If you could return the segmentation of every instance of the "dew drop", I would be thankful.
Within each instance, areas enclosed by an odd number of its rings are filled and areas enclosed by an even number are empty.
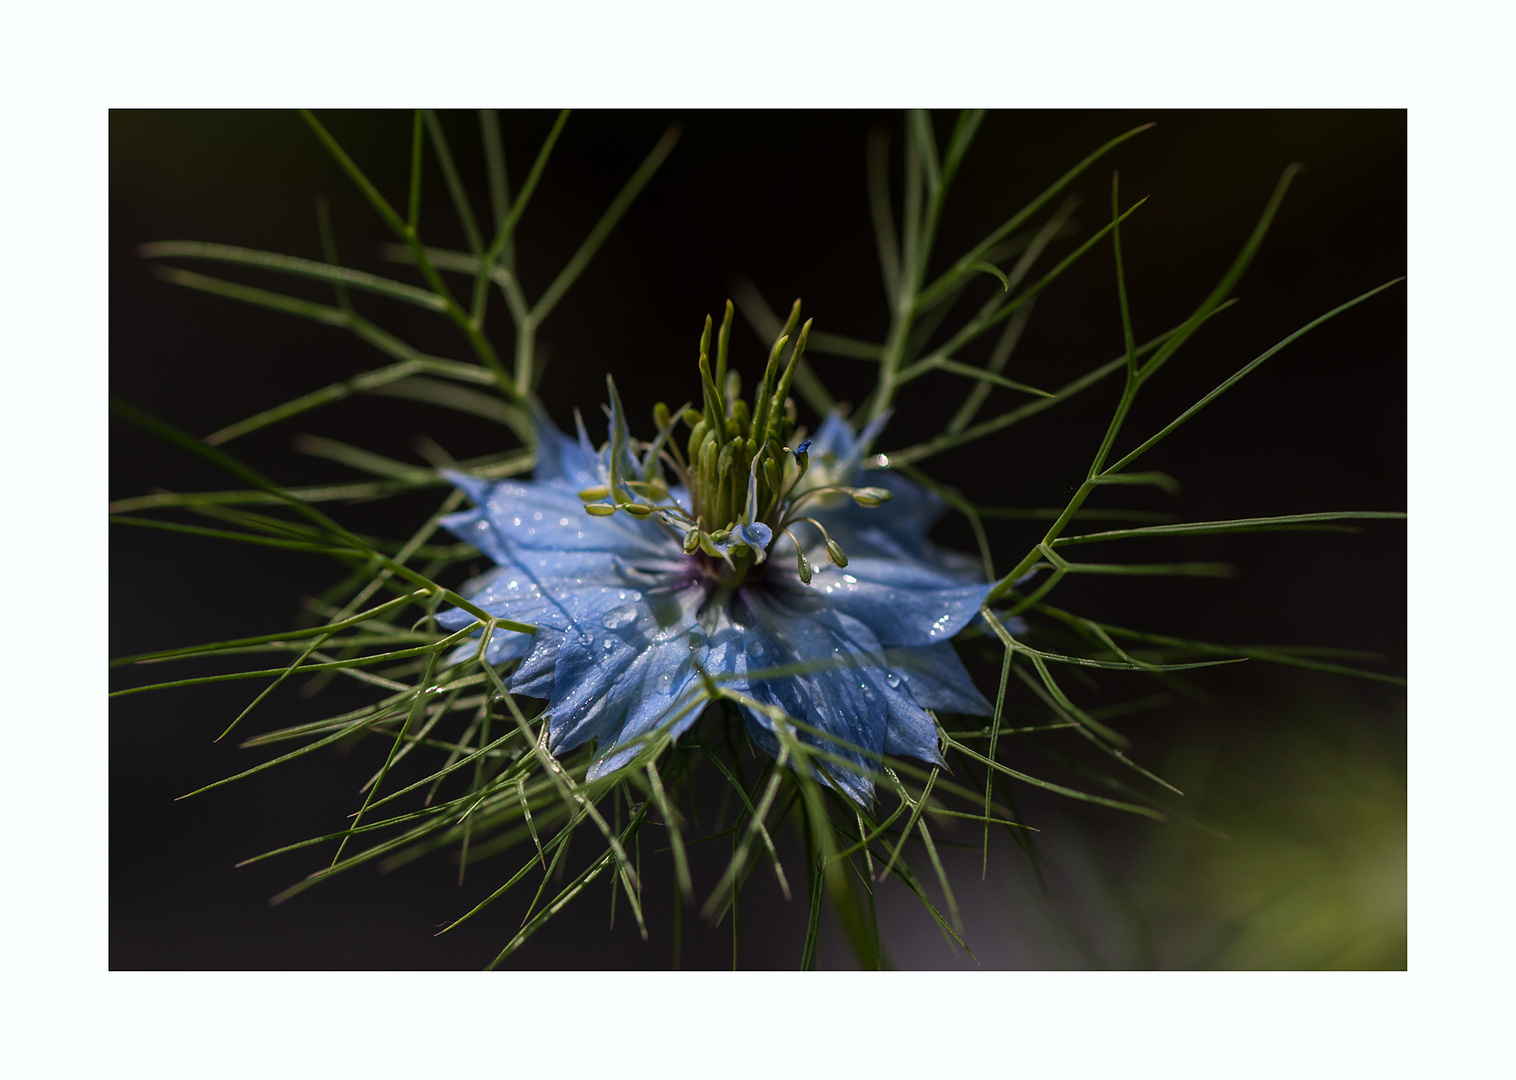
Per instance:
[[[900,686],[902,680],[899,675],[892,671],[888,671],[885,676],[885,680],[891,688],[896,688]]]
[[[666,671],[660,674],[654,682],[659,693],[665,694],[669,694],[672,681],[672,676],[670,672]]]
[[[615,630],[625,627],[637,619],[637,609],[631,605],[623,604],[610,610],[602,617],[601,622],[606,629]]]
[[[765,646],[761,640],[755,639],[748,643],[746,650],[749,655],[755,658],[761,658],[765,653]]]
[[[850,584],[856,584],[858,580],[856,577],[850,574],[842,575],[844,581]]]
[[[682,629],[681,625],[677,623],[673,623],[666,626],[660,627],[653,635],[652,641],[657,644],[661,644],[669,641],[678,636]]]

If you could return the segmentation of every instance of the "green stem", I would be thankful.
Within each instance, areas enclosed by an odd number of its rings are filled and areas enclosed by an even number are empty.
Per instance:
[[[463,333],[478,357],[493,373],[502,392],[517,402],[524,401],[524,395],[519,394],[491,344],[460,306],[427,256],[414,224],[401,218],[309,109],[300,111],[302,115],[319,139],[391,229],[406,245],[427,283],[443,303],[445,313]],[[421,127],[418,113],[417,130]]]

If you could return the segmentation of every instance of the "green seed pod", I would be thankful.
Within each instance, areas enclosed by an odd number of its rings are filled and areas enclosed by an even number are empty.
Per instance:
[[[780,489],[781,480],[780,471],[777,463],[773,457],[765,457],[762,466],[765,480],[771,493],[777,493]]]
[[[697,460],[701,452],[708,433],[708,427],[702,418],[695,423],[687,444],[688,456],[691,461]],[[685,418],[689,417],[688,411]]]
[[[699,528],[692,528],[686,532],[683,544],[683,549],[686,554],[693,554],[700,545],[701,534]]]
[[[603,517],[608,517],[614,514],[618,508],[615,504],[599,502],[597,503],[589,503],[585,505],[586,512],[592,516]]]
[[[810,565],[803,552],[797,548],[797,555],[798,573],[803,584],[810,584],[812,579],[812,570]]]
[[[647,504],[634,502],[625,504],[621,508],[636,517],[644,518],[652,514],[655,508]]]
[[[730,538],[730,530],[726,528],[716,530],[710,534],[712,541],[717,544],[725,543]]]
[[[716,472],[717,450],[714,440],[706,439],[699,449],[699,462],[700,482],[703,488],[713,492],[716,484]]]
[[[889,490],[876,487],[866,487],[852,490],[850,493],[855,502],[862,506],[869,507],[879,506],[891,500],[893,496]]]
[[[658,401],[653,408],[653,418],[656,427],[660,432],[669,425],[671,417],[669,409],[665,402]]]
[[[835,565],[840,568],[845,568],[848,564],[848,558],[841,548],[834,540],[828,539],[826,542],[826,549],[829,560]]]
[[[591,502],[605,499],[609,494],[609,489],[604,486],[592,486],[578,492],[578,496],[582,501]]]

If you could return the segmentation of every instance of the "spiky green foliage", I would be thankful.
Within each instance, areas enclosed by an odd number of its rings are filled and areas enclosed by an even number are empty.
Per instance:
[[[796,962],[814,966],[823,905],[830,904],[860,966],[884,966],[873,894],[892,878],[916,896],[953,948],[970,949],[940,852],[945,828],[972,829],[988,865],[991,829],[1003,829],[1035,863],[1032,832],[1015,807],[1017,784],[1149,818],[1176,816],[1177,789],[1128,755],[1132,743],[1110,722],[1152,700],[1097,710],[1070,676],[1177,678],[1174,673],[1251,659],[1379,679],[1394,677],[1329,662],[1317,651],[1200,642],[1119,627],[1054,608],[1049,600],[1067,574],[1217,576],[1231,571],[1217,562],[1076,562],[1065,553],[1091,543],[1250,531],[1349,529],[1348,522],[1404,514],[1345,510],[1187,523],[1085,505],[1109,484],[1173,485],[1165,474],[1130,470],[1146,452],[1299,337],[1395,283],[1363,290],[1246,362],[1196,403],[1122,453],[1134,401],[1205,323],[1219,314],[1265,238],[1295,173],[1287,170],[1234,261],[1185,321],[1139,344],[1127,300],[1120,227],[1142,204],[1123,205],[1113,180],[1109,219],[1049,266],[1048,251],[1070,229],[1069,187],[1145,126],[1115,136],[931,278],[938,225],[983,114],[964,112],[942,148],[925,113],[911,113],[905,126],[903,196],[897,217],[882,140],[869,149],[869,194],[891,322],[877,343],[806,328],[781,365],[800,307],[783,323],[753,287],[737,292],[737,306],[772,347],[751,409],[734,410],[730,307],[713,351],[709,324],[701,347],[702,407],[654,414],[661,442],[632,447],[655,457],[679,420],[689,421],[688,462],[734,434],[740,468],[769,484],[761,465],[796,433],[795,395],[821,414],[836,404],[811,356],[845,357],[877,364],[878,379],[860,414],[881,417],[914,382],[931,377],[964,392],[952,419],[932,438],[879,455],[877,466],[907,470],[970,522],[994,590],[963,643],[999,670],[990,724],[939,716],[941,744],[954,772],[879,756],[871,773],[882,802],[866,813],[818,781],[853,748],[710,677],[671,707],[670,719],[704,712],[704,721],[677,745],[655,730],[626,769],[588,782],[593,746],[554,757],[538,704],[513,697],[484,655],[493,636],[533,630],[488,616],[447,584],[477,552],[438,537],[439,520],[462,504],[455,490],[401,542],[354,534],[321,506],[448,486],[437,468],[400,463],[355,446],[306,438],[300,448],[374,478],[335,486],[286,486],[265,478],[220,448],[245,434],[354,396],[383,393],[498,422],[520,445],[453,466],[485,479],[524,475],[534,464],[529,410],[542,372],[536,332],[675,145],[673,130],[654,147],[562,270],[533,303],[515,275],[514,237],[569,117],[559,115],[517,193],[509,192],[496,117],[480,116],[491,204],[486,215],[471,205],[436,116],[414,114],[410,185],[402,213],[311,113],[305,120],[395,237],[387,255],[416,269],[419,285],[342,268],[323,217],[324,262],[211,243],[157,242],[141,249],[166,281],[348,331],[382,352],[388,364],[196,438],[121,401],[120,414],[218,465],[245,486],[234,490],[148,495],[112,504],[113,522],[325,555],[349,573],[312,606],[314,626],[116,660],[131,668],[193,660],[255,665],[136,685],[121,694],[240,679],[264,684],[221,734],[239,731],[281,686],[343,678],[363,683],[373,700],[360,708],[246,737],[244,745],[276,754],[191,796],[340,743],[374,744],[377,764],[348,826],[256,857],[319,850],[322,867],[280,894],[282,900],[357,865],[397,866],[435,851],[455,851],[461,872],[482,865],[500,884],[448,927],[477,916],[512,888],[536,888],[525,918],[490,964],[499,966],[591,883],[607,880],[646,937],[645,905],[668,901],[646,889],[642,847],[669,852],[678,896],[708,920],[737,922],[739,897],[755,871],[771,874],[783,895],[808,897],[807,933]],[[1123,389],[1082,481],[1061,508],[979,507],[921,467],[934,456],[1021,423],[1115,378]],[[1125,344],[1121,354],[1043,390],[1005,375],[1036,298],[1079,261],[1110,250]],[[1107,764],[1081,789],[1026,773],[1006,748],[1050,732],[1079,741]],[[357,310],[356,295],[431,311],[451,326],[469,361],[424,354]],[[421,239],[420,186],[428,147],[444,177],[468,250],[437,249]],[[227,264],[330,284],[331,305],[208,276],[163,261]],[[773,716],[781,753],[755,775],[733,738],[736,703]],[[1050,522],[1010,569],[996,574],[985,523],[1010,517]],[[735,516],[737,496],[715,476],[694,487],[714,529]],[[696,881],[689,848],[724,841],[731,853],[714,880]],[[487,304],[498,289],[515,330],[509,351],[486,336]],[[695,805],[695,778],[716,776],[727,792],[714,816]],[[449,635],[433,619],[445,604],[468,609],[476,622]],[[982,420],[992,386],[1030,399]],[[998,342],[982,366],[962,358],[967,344],[998,330]],[[789,828],[803,851],[802,879],[780,856]],[[988,285],[990,294],[954,328],[954,305]],[[1071,534],[1091,520],[1147,523]],[[473,640],[470,658],[449,665],[448,654]],[[1065,630],[1056,649],[1039,628]]]

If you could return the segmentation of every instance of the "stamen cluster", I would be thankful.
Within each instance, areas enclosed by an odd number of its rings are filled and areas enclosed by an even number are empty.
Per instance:
[[[794,338],[801,307],[798,299],[771,351],[751,404],[742,398],[740,373],[727,367],[733,307],[729,300],[716,339],[715,366],[709,361],[713,322],[708,315],[700,341],[698,363],[702,386],[702,409],[684,406],[675,413],[660,401],[652,412],[658,434],[651,444],[631,439],[614,384],[610,384],[611,437],[604,483],[578,492],[588,514],[605,517],[622,511],[637,517],[655,516],[667,528],[681,534],[684,553],[709,560],[717,576],[740,582],[750,568],[764,561],[776,535],[787,535],[795,547],[799,577],[808,585],[813,572],[791,527],[805,522],[820,531],[830,562],[845,568],[848,558],[818,520],[796,513],[807,500],[847,494],[862,506],[879,506],[891,498],[887,488],[859,488],[804,481],[809,467],[809,439],[789,448],[797,432],[797,407],[789,394],[812,323],[808,319]],[[682,423],[689,431],[682,450],[674,435]],[[676,477],[678,487],[670,485],[665,468]]]

